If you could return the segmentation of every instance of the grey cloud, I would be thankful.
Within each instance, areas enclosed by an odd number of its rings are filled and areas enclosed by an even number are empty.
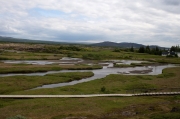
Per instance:
[[[163,0],[163,2],[167,5],[179,6],[180,5],[180,1],[178,0]]]
[[[175,14],[180,14],[180,1],[178,0],[152,0],[154,1],[152,5],[150,2],[150,6],[153,8],[157,9],[158,10],[162,10],[166,12],[169,12]]]
[[[180,38],[179,34],[180,28],[180,0],[133,0],[111,0],[113,1],[105,0],[95,0],[91,1],[87,0],[72,0],[74,1],[61,0],[59,3],[59,0],[48,0],[45,2],[42,0],[31,0],[31,2],[21,0],[10,2],[12,0],[7,0],[5,1],[0,1],[0,35],[4,35],[18,37],[34,39],[49,40],[57,40],[73,42],[78,41],[94,41],[96,42],[106,40],[120,42],[124,42],[124,41],[148,44],[157,42],[165,45],[176,44]],[[45,11],[49,10],[62,11],[63,15],[56,17],[52,17],[51,15],[43,16],[35,13],[37,11],[30,11],[35,8],[39,8]],[[8,29],[7,26],[8,26],[13,29]]]

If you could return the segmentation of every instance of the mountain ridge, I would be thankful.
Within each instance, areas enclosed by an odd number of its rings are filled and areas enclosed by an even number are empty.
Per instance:
[[[146,47],[147,45],[140,44],[136,43],[126,42],[117,43],[108,41],[103,41],[105,42],[95,43],[90,45],[92,46],[107,47],[114,47],[127,48],[131,48],[131,47],[135,48]],[[154,48],[157,47],[161,48],[165,48],[166,47],[161,47],[157,45],[149,45],[150,48]]]
[[[81,44],[85,45],[84,43],[78,42],[80,43],[74,42],[75,43],[67,42],[51,41],[35,40],[28,39],[18,38],[8,37],[0,36],[0,42],[7,42],[22,43],[35,43],[50,44]],[[146,47],[146,45],[135,43],[123,42],[119,43],[108,41],[104,41],[104,42],[89,44],[85,44],[91,46],[107,47],[115,47],[124,48],[128,48],[132,47],[135,48]],[[166,47],[161,47],[157,45],[149,45],[150,48],[153,48],[158,47],[163,49],[164,48],[168,48]]]
[[[52,41],[48,41],[38,40],[26,39],[20,38],[6,37],[0,36],[0,42],[5,42],[20,43],[32,43],[47,44],[79,44],[77,43],[64,42]]]

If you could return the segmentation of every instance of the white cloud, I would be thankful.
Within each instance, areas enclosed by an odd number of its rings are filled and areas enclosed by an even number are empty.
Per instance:
[[[180,39],[179,30],[180,32],[180,2],[177,0],[167,1],[169,0],[153,0],[149,1],[145,0],[110,0],[72,0],[74,1],[66,0],[32,0],[28,1],[22,0],[2,0],[0,3],[0,35],[4,35],[8,36],[26,38],[38,39],[47,40],[54,40],[67,41],[71,42],[78,41],[91,42],[96,41],[98,42],[106,40],[120,42],[131,42],[142,43],[146,44],[151,43],[148,45],[155,44],[165,46],[176,45],[178,41],[174,39]],[[169,39],[168,41],[165,39]]]

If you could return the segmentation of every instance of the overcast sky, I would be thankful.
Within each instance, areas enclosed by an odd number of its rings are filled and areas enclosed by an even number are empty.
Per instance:
[[[106,41],[118,42],[129,42],[140,43],[146,45],[156,45],[169,47],[180,44],[180,0],[0,0],[0,36],[8,36],[12,37],[42,40],[60,41],[67,42],[86,42],[90,43]]]

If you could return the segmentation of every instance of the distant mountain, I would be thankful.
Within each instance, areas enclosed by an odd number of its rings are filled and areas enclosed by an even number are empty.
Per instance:
[[[119,44],[117,43],[112,42],[108,41],[106,41],[104,42],[92,44],[89,45],[95,46],[108,47],[119,47]]]
[[[20,43],[32,43],[47,44],[76,44],[78,43],[73,43],[63,42],[49,41],[36,40],[26,39],[17,38],[9,37],[4,37],[0,36],[0,42],[5,42]]]
[[[38,40],[24,39],[18,38],[8,37],[4,37],[0,36],[0,42],[7,42],[22,43],[33,43],[48,44],[80,44],[89,45],[86,43],[79,43],[81,42],[77,43],[64,42],[52,41],[46,41]],[[92,44],[90,44],[90,46],[94,46],[105,47],[116,47],[125,48],[129,48],[133,46],[135,48],[139,48],[143,46],[145,47],[145,45],[136,43],[132,43],[124,42],[118,43],[107,41],[98,43]],[[156,45],[152,45],[148,47],[153,48],[158,47],[162,49],[166,48],[164,47],[160,47]]]
[[[92,46],[107,47],[115,47],[126,48],[130,48],[131,47],[136,48],[145,47],[146,45],[135,43],[130,43],[126,42],[118,43],[106,41],[104,42],[103,42],[92,44],[90,45]],[[160,47],[158,48],[163,48],[165,47],[161,47],[156,45],[152,45],[148,46],[151,48]]]
[[[118,43],[119,45],[119,47],[128,48],[132,47],[137,48],[139,48],[145,45],[135,43],[131,43],[123,42],[122,43]]]
[[[134,43],[128,43],[126,42],[118,43],[106,41],[104,42],[92,44],[90,45],[95,46],[108,47],[118,47],[125,48],[129,48],[133,46],[134,48],[138,48],[142,46],[143,46],[145,45]]]

